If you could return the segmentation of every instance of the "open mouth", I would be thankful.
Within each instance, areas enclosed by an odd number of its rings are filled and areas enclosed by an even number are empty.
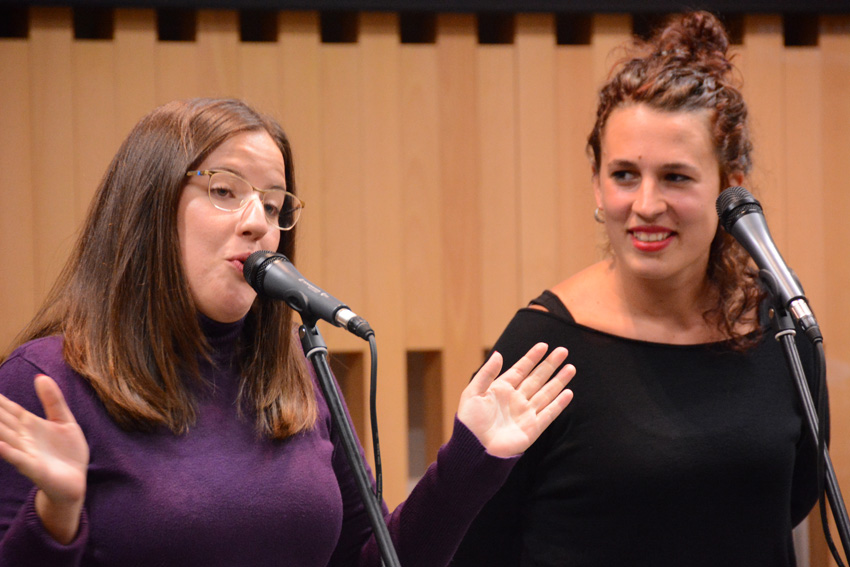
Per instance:
[[[662,241],[670,237],[673,233],[669,231],[657,232],[631,231],[631,235],[639,242],[653,243]]]

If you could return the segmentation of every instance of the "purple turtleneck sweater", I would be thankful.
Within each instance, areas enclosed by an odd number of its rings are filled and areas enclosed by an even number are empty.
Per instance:
[[[121,566],[288,567],[380,565],[381,561],[369,521],[320,390],[313,380],[319,404],[319,417],[313,429],[281,442],[256,436],[252,419],[240,418],[236,408],[238,374],[231,363],[242,324],[219,324],[206,320],[203,328],[216,353],[216,364],[202,366],[203,379],[212,387],[198,398],[198,421],[186,434],[129,432],[118,428],[87,381],[70,369],[62,358],[62,337],[41,338],[18,348],[0,368],[0,392],[38,415],[44,415],[32,385],[36,373],[48,374],[58,383],[90,446],[87,495],[78,535],[67,547],[48,536],[34,509],[35,487],[9,464],[0,459],[0,567],[47,566]],[[488,455],[473,434],[456,420],[454,434],[411,494],[386,520],[403,567],[436,567],[447,564],[474,516],[504,481],[517,459],[500,459]]]

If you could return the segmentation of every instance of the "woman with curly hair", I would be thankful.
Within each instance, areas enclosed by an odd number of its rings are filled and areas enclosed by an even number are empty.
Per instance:
[[[716,16],[699,12],[674,17],[647,42],[636,41],[631,57],[619,63],[599,94],[596,122],[588,139],[597,222],[603,223],[609,244],[606,258],[552,287],[517,313],[494,347],[510,362],[535,342],[569,346],[572,363],[581,370],[571,385],[577,399],[532,446],[472,526],[454,559],[454,566],[644,566],[795,565],[792,528],[805,517],[817,499],[816,450],[807,433],[793,381],[786,368],[779,344],[765,333],[764,296],[747,253],[719,227],[715,203],[723,188],[744,183],[752,165],[746,106],[732,79],[728,36]],[[811,348],[799,341],[804,362],[812,366]]]

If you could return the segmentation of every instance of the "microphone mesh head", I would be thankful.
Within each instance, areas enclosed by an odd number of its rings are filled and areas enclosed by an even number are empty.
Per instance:
[[[728,233],[736,220],[745,214],[752,212],[762,212],[762,208],[760,204],[746,188],[739,186],[734,186],[726,189],[719,195],[716,201],[716,210],[720,220],[720,223]]]
[[[243,276],[252,288],[259,292],[262,290],[262,281],[264,272],[262,268],[266,261],[275,257],[276,253],[266,250],[261,250],[253,253],[247,258],[243,266]]]

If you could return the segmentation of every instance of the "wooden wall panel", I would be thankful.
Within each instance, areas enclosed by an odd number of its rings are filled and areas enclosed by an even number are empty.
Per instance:
[[[60,270],[73,245],[73,238],[77,223],[74,175],[74,156],[71,42],[73,36],[71,24],[71,10],[64,8],[31,8],[30,50],[31,62],[30,86],[32,119],[32,185],[38,189],[37,198],[33,203],[37,217],[32,218],[36,228],[33,232],[35,248],[34,268],[36,301],[41,301]]]
[[[408,426],[406,366],[404,319],[403,216],[403,201],[401,191],[400,56],[398,17],[394,14],[363,14],[360,19],[362,68],[361,89],[363,179],[362,188],[364,259],[364,308],[381,349],[378,379],[381,388],[377,400],[381,441],[394,449],[383,455],[385,497],[392,506],[401,502],[407,494],[408,462],[407,430]],[[364,387],[362,393],[364,404],[368,407],[369,387]]]
[[[196,52],[201,91],[210,93],[210,96],[231,97],[239,97],[239,52],[238,48],[239,34],[239,23],[236,11],[226,10],[200,10],[197,14],[197,37],[193,48]]]
[[[361,55],[357,44],[324,44],[322,48],[322,91],[321,102],[322,162],[323,178],[321,199],[323,208],[322,229],[323,233],[322,282],[316,282],[335,296],[347,302],[353,310],[368,318],[365,293],[364,228],[366,223],[375,221],[372,217],[368,218],[363,197],[363,152],[361,135],[364,127],[361,109]],[[324,334],[327,344],[342,350],[361,350],[362,340],[347,333],[329,332]]]
[[[38,199],[34,186],[32,173],[33,161],[31,115],[32,111],[31,78],[31,41],[3,38],[0,42],[0,170],[5,180],[4,187],[0,188],[4,204],[0,209],[0,262],[5,267],[0,272],[0,353],[5,353],[10,342],[30,319],[40,298],[36,292],[36,263],[37,259],[35,239],[36,225],[34,204]]]
[[[283,12],[278,17],[278,40],[279,44],[277,89],[280,97],[280,106],[268,110],[279,118],[292,144],[298,190],[306,205],[297,229],[298,253],[296,261],[299,268],[306,277],[318,283],[324,282],[324,266],[321,255],[324,249],[323,231],[325,226],[323,200],[321,95],[322,71],[321,39],[318,14],[314,12]]]
[[[598,87],[593,78],[592,58],[594,50],[589,46],[559,46],[556,63],[557,109],[556,113],[558,142],[556,160],[558,169],[559,205],[559,219],[557,239],[561,243],[560,253],[555,260],[558,264],[558,279],[564,279],[595,262],[600,256],[599,243],[602,232],[601,226],[593,220],[595,201],[591,181],[591,166],[585,152],[587,138],[594,124],[596,100],[595,93]]]
[[[437,54],[433,44],[406,44],[401,46],[400,102],[401,130],[401,173],[399,191],[403,200],[404,221],[402,225],[404,282],[404,315],[406,344],[409,350],[435,351],[443,347],[444,314],[442,310],[443,298],[443,252],[440,238],[443,228],[443,208],[454,203],[450,200],[446,203],[442,199],[439,150],[440,134],[437,77]]]
[[[443,439],[450,435],[460,393],[468,382],[472,372],[481,362],[481,275],[479,271],[481,248],[480,238],[481,214],[479,210],[479,170],[477,163],[480,157],[476,101],[477,56],[476,22],[473,16],[456,14],[440,14],[437,20],[437,38],[440,140],[441,197],[444,204],[441,243],[443,250],[443,309],[445,320],[445,342],[443,350],[442,405]]]
[[[104,172],[118,148],[121,141],[116,131],[116,83],[114,75],[115,63],[115,48],[113,42],[101,40],[82,40],[73,42],[72,47],[73,114],[72,127],[74,144],[72,158],[74,163],[73,188],[75,203],[74,225],[78,226],[83,222],[91,200]]]
[[[113,40],[76,40],[69,8],[31,8],[29,38],[0,40],[0,167],[14,192],[0,209],[0,260],[13,267],[0,274],[0,340],[5,346],[33,313],[68,254],[88,201],[121,139],[144,113],[170,99],[203,96],[240,96],[279,119],[293,142],[299,193],[308,204],[300,226],[297,264],[304,275],[347,303],[376,327],[380,355],[379,400],[387,501],[394,506],[407,491],[407,363],[414,359],[430,422],[425,423],[428,455],[449,436],[460,392],[516,309],[542,290],[598,259],[601,228],[592,219],[594,204],[585,144],[594,119],[596,92],[633,31],[630,15],[593,15],[588,45],[556,45],[554,15],[517,15],[513,43],[479,45],[475,15],[438,14],[435,43],[401,44],[398,15],[361,13],[356,43],[322,43],[319,12],[279,12],[276,42],[241,43],[237,11],[198,11],[195,41],[159,41],[154,10],[116,10]],[[752,118],[756,166],[752,187],[763,201],[773,237],[806,288],[825,333],[833,419],[833,460],[846,493],[850,477],[850,382],[850,264],[847,260],[850,206],[843,165],[850,160],[850,20],[845,16],[822,17],[818,45],[785,47],[782,18],[775,15],[745,16],[739,65]],[[335,364],[369,454],[366,417],[368,356],[365,342],[323,322],[320,327],[332,351],[341,354]],[[812,523],[813,566],[829,565],[816,521]]]
[[[556,96],[555,49],[556,45],[554,16],[547,14],[517,15],[517,28],[515,44],[517,67],[517,106],[518,178],[520,225],[520,292],[525,301],[558,282],[558,261],[562,248],[558,237],[560,192],[557,183],[557,167]]]
[[[820,47],[822,52],[822,74],[820,86],[823,91],[820,101],[822,116],[823,209],[824,219],[824,262],[828,276],[825,280],[825,299],[823,307],[816,312],[822,324],[827,358],[827,374],[830,390],[832,441],[830,450],[838,481],[846,500],[850,490],[850,444],[847,440],[850,433],[850,317],[850,263],[846,249],[850,241],[850,226],[847,221],[850,211],[850,195],[842,166],[850,161],[850,104],[846,94],[850,88],[850,18],[843,16],[821,17]],[[825,559],[826,553],[823,546],[813,548]],[[818,565],[835,565],[831,558],[822,560]],[[838,541],[837,532],[833,529],[833,538]],[[816,532],[818,527],[812,526],[812,533]],[[808,164],[800,164],[801,169]]]
[[[116,138],[119,145],[139,119],[155,107],[157,102],[155,81],[157,76],[155,72],[157,44],[156,18],[154,10],[142,10],[122,9],[115,12],[114,48],[115,52],[114,75]]]
[[[784,167],[784,137],[785,133],[783,121],[786,115],[783,95],[784,53],[783,46],[782,21],[779,16],[760,15],[745,17],[744,42],[740,67],[744,79],[743,92],[750,110],[751,133],[755,148],[753,153],[754,165],[750,182],[752,190],[762,203],[777,245],[782,249],[786,243],[785,234],[788,199]]]
[[[516,49],[511,45],[479,45],[477,65],[477,95],[479,137],[481,146],[479,163],[480,187],[479,207],[481,214],[481,280],[482,332],[485,346],[490,346],[496,341],[521,301],[520,292],[520,212],[521,202],[518,185]]]

